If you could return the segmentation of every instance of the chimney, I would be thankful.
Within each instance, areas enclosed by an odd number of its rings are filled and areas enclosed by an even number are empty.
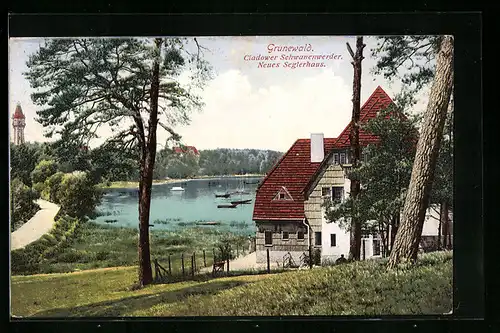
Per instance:
[[[323,161],[324,157],[324,134],[322,133],[312,133],[310,143],[311,141],[311,163],[319,163]]]

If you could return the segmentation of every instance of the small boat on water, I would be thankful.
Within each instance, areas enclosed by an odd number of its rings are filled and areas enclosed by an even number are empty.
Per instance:
[[[236,208],[237,206],[238,205],[230,204],[231,205],[227,204],[221,204],[223,205],[218,205],[217,208]]]
[[[237,190],[237,191],[232,192],[229,194],[250,194],[250,192],[241,190]]]
[[[115,220],[105,220],[106,223],[115,223],[119,220],[113,219]]]
[[[208,221],[206,222],[197,222],[196,225],[219,225],[222,223],[220,222],[212,221]]]
[[[244,184],[258,184],[261,182],[259,181],[253,181],[255,182],[248,181],[244,181]]]
[[[253,200],[251,199],[246,199],[248,200],[243,200],[231,201],[231,204],[235,205],[242,204],[247,204],[251,202]]]
[[[215,194],[215,197],[218,198],[229,198],[231,194],[232,193],[226,193],[224,194]]]
[[[172,186],[171,191],[184,191],[184,188],[180,187],[173,187]]]

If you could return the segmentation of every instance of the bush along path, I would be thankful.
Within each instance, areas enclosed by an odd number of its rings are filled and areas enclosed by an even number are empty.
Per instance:
[[[52,229],[55,222],[54,218],[60,210],[60,206],[42,199],[38,199],[36,203],[40,206],[40,210],[27,222],[11,234],[11,250],[14,250],[22,248],[31,243],[37,240]]]

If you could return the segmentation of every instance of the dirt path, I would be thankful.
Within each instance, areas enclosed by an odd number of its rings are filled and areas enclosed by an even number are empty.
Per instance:
[[[256,251],[251,253],[244,256],[241,256],[234,260],[230,261],[229,265],[230,271],[253,270],[264,269],[267,267],[267,263],[257,264],[256,261]],[[202,272],[209,272],[212,270],[212,266],[201,269]],[[277,263],[270,263],[270,269],[277,268]]]
[[[36,201],[41,209],[27,222],[11,234],[11,250],[22,248],[31,243],[37,240],[42,236],[51,230],[55,221],[54,220],[55,215],[57,214],[60,208],[58,205],[41,199]]]

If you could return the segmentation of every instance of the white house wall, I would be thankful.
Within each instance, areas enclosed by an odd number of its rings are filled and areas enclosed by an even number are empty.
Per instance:
[[[337,259],[343,254],[346,259],[349,255],[350,239],[350,233],[340,227],[339,223],[327,223],[327,221],[324,217],[324,210],[323,208],[322,231],[322,262],[333,261],[333,262]],[[332,247],[331,244],[331,234],[336,234],[336,246]]]

